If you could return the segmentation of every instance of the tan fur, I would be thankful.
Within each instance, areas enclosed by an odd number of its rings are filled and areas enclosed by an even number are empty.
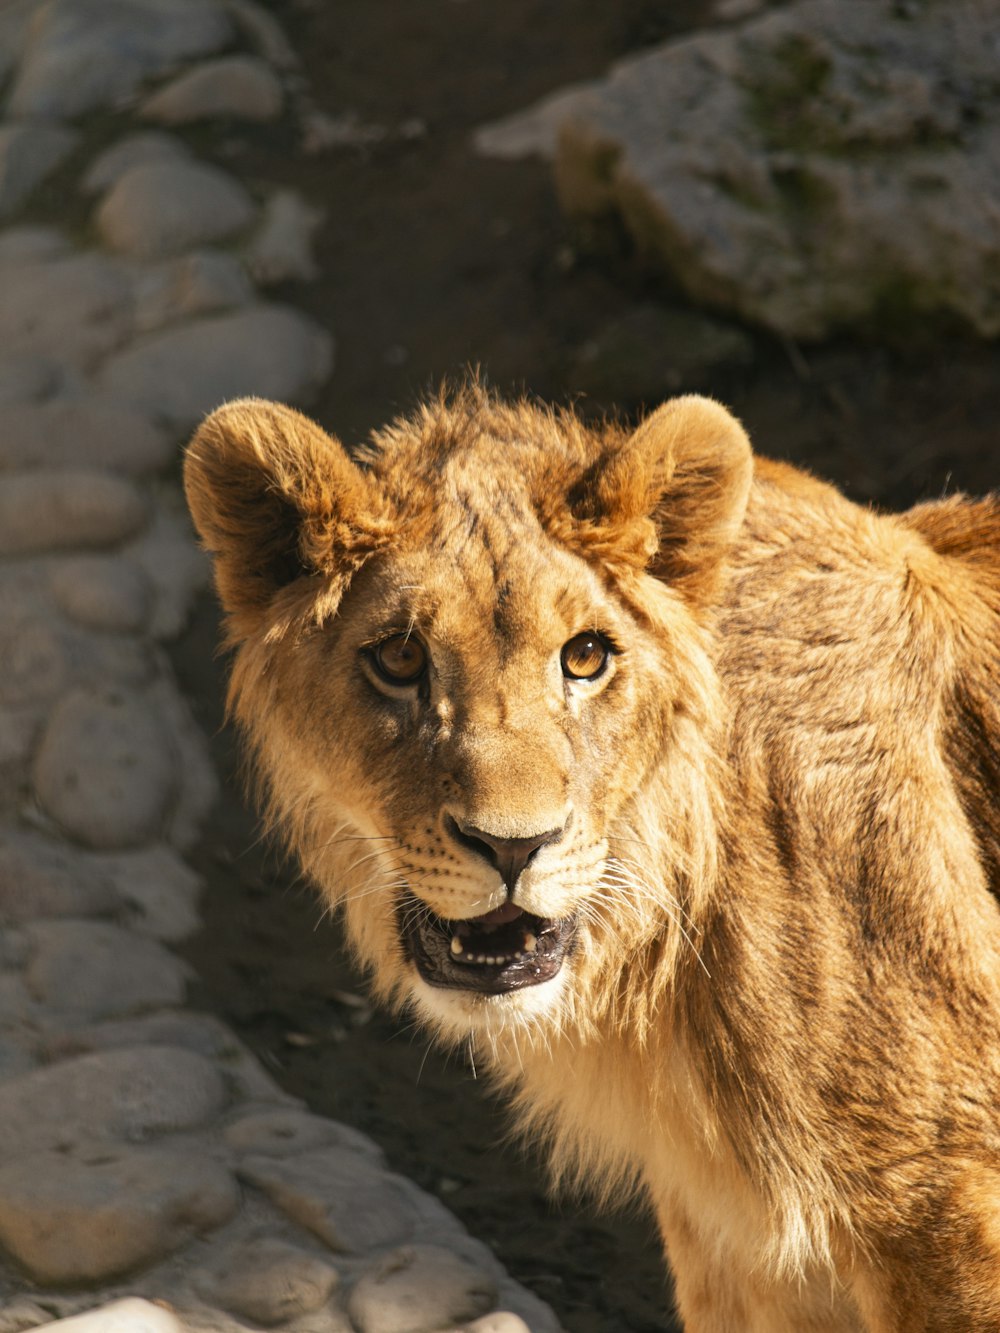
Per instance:
[[[859,508],[796,469],[752,458],[743,430],[717,403],[690,397],[668,403],[633,432],[586,429],[573,415],[496,401],[473,384],[386,428],[353,456],[294,411],[252,400],[224,406],[199,429],[186,460],[190,507],[215,564],[235,656],[230,701],[253,752],[271,814],[330,903],[342,905],[351,941],[383,999],[410,1005],[443,1039],[461,1044],[507,1088],[525,1132],[546,1141],[555,1178],[586,1181],[611,1195],[638,1188],[657,1214],[691,1333],[996,1333],[1000,1310],[1000,502],[957,497],[892,517]],[[564,838],[542,848],[517,880],[515,902],[544,918],[580,917],[575,945],[555,979],[502,996],[441,989],[420,980],[401,942],[395,907],[405,889],[446,920],[473,918],[505,901],[498,872],[447,835],[445,812],[508,839],[568,824]],[[372,679],[365,652],[392,633],[417,635],[433,665],[426,692],[388,690]],[[619,651],[608,674],[592,682],[563,679],[560,648],[581,631],[605,633]]]

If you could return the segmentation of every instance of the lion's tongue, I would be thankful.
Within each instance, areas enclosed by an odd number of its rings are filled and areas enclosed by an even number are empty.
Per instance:
[[[500,907],[482,915],[471,919],[467,924],[480,928],[484,927],[491,928],[505,925],[515,920],[523,914],[522,909],[511,902],[507,902]]]

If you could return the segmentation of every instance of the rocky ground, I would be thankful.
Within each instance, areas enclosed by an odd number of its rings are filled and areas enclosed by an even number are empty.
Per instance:
[[[762,450],[802,460],[865,501],[899,504],[948,488],[996,485],[1000,357],[953,305],[858,329],[835,314],[836,341],[802,342],[802,330],[712,293],[713,314],[696,306],[661,244],[664,221],[626,185],[636,146],[623,140],[600,208],[579,206],[596,157],[575,151],[567,193],[565,162],[490,153],[539,99],[581,82],[607,136],[610,104],[632,96],[627,56],[708,24],[708,62],[756,51],[770,6],[739,0],[578,4],[574,22],[542,0],[424,0],[257,3],[229,0],[10,0],[0,8],[0,915],[0,1333],[99,1308],[108,1330],[284,1327],[299,1333],[408,1333],[459,1327],[501,1333],[558,1327],[582,1333],[663,1328],[665,1302],[656,1245],[643,1219],[599,1220],[584,1205],[548,1203],[537,1164],[504,1146],[504,1120],[471,1077],[368,1008],[359,981],[291,870],[263,848],[235,793],[232,740],[220,727],[215,615],[176,486],[179,445],[203,410],[244,391],[309,403],[325,425],[354,440],[443,375],[480,361],[497,383],[629,412],[681,388],[709,389],[736,408]],[[951,201],[946,214],[979,230],[968,262],[935,288],[989,315],[997,278],[996,205],[987,171],[974,207]],[[923,155],[995,134],[988,68],[973,90],[946,88],[917,127]],[[826,80],[862,105],[839,42],[823,30],[791,70],[822,124]],[[774,99],[763,139],[738,145],[763,193],[810,144],[775,143]],[[815,246],[831,222],[791,210],[782,187],[768,234]],[[844,151],[821,145],[819,166],[792,164],[801,178],[843,183]],[[925,127],[974,93],[978,115],[936,136]],[[917,109],[932,60],[905,81],[903,105]],[[593,145],[578,107],[559,142]]]

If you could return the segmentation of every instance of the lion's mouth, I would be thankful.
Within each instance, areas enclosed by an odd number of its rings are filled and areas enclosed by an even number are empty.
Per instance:
[[[433,986],[466,990],[484,994],[503,994],[550,980],[559,972],[575,931],[575,918],[555,919],[539,917],[510,903],[476,918],[452,921],[437,916],[413,895],[407,895],[399,905],[400,934],[411,958],[423,979]]]

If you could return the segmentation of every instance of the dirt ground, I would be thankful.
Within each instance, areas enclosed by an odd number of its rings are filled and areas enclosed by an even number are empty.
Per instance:
[[[621,54],[711,20],[705,0],[582,0],[558,6],[543,0],[420,0],[275,0],[271,7],[292,35],[320,110],[387,131],[368,146],[305,156],[289,126],[252,132],[231,127],[206,147],[268,184],[289,183],[327,211],[316,249],[323,277],[286,295],[335,330],[338,367],[314,414],[346,440],[356,440],[441,378],[479,363],[494,384],[564,401],[575,396],[574,356],[586,339],[644,299],[675,300],[642,277],[624,244],[611,256],[594,256],[559,215],[546,168],[480,160],[470,146],[471,130],[573,80],[596,76]],[[273,848],[261,847],[255,823],[235,794],[234,778],[197,856],[207,883],[204,929],[187,950],[201,977],[195,998],[233,1025],[287,1089],[320,1111],[359,1126],[380,1142],[393,1165],[445,1200],[519,1278],[555,1307],[570,1333],[651,1333],[668,1327],[669,1300],[653,1228],[642,1215],[599,1216],[583,1201],[551,1202],[538,1165],[508,1141],[505,1116],[468,1068],[427,1049],[423,1036],[371,1011],[332,926]],[[755,334],[753,364],[713,381],[709,389],[741,415],[761,451],[803,462],[860,500],[896,506],[952,489],[984,490],[996,485],[1000,454],[1000,349],[926,335],[907,350],[849,343],[797,349]],[[221,726],[220,667],[213,657],[218,622],[208,598],[174,653],[178,671],[214,741],[221,772],[236,773],[235,741]]]

